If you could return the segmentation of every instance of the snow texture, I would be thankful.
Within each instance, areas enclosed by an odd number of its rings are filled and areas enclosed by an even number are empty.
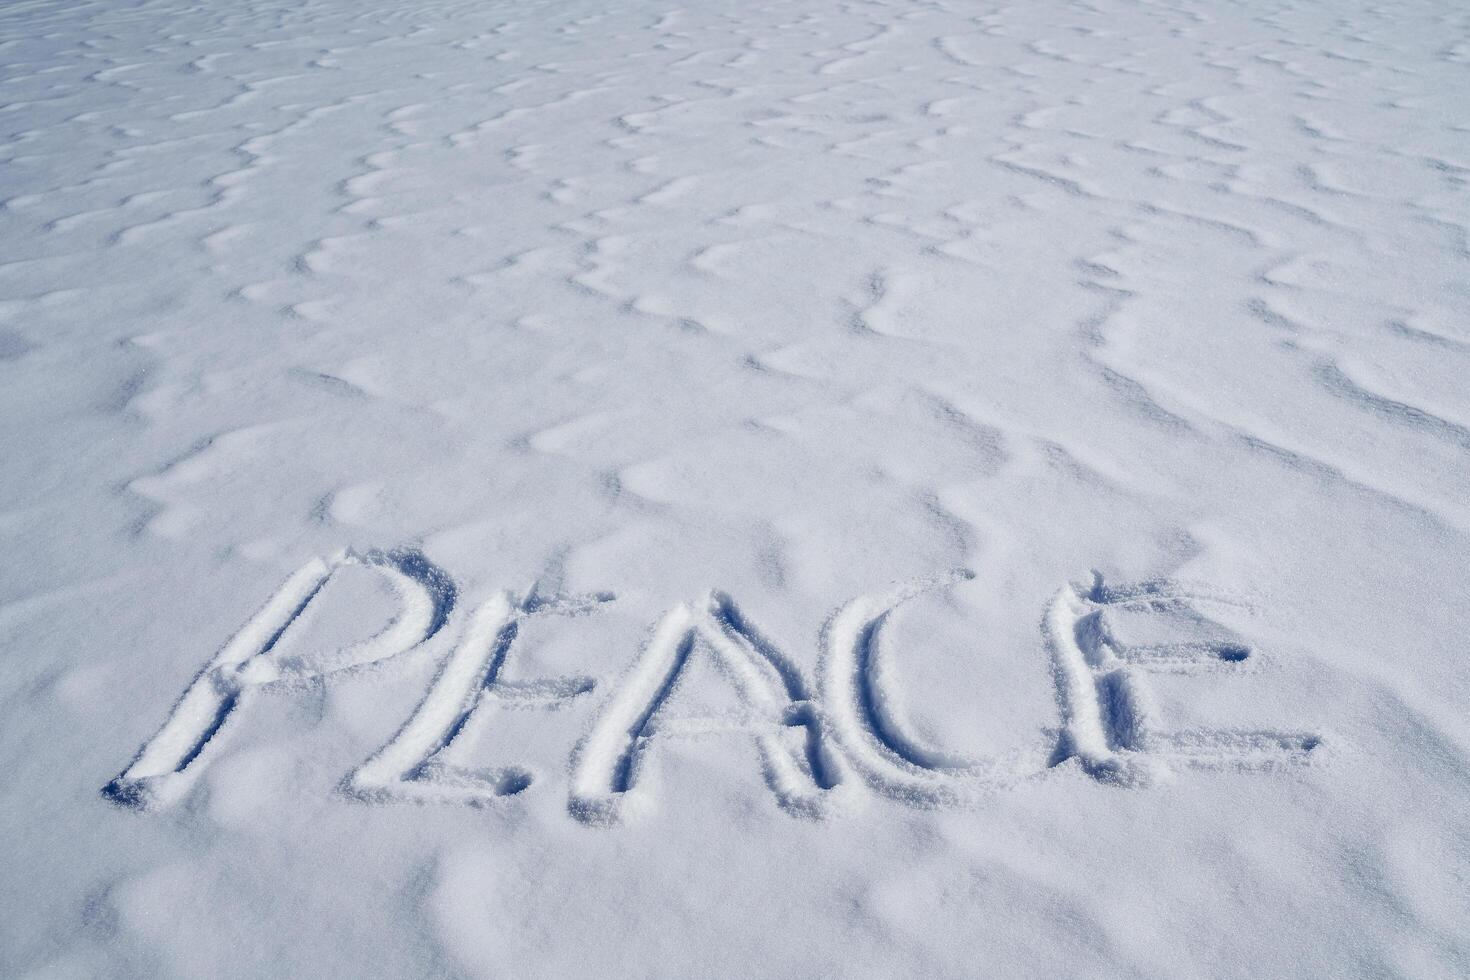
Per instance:
[[[789,0],[731,3],[628,0],[11,0],[0,7],[0,969],[4,977],[1470,977],[1470,7],[1448,0]]]

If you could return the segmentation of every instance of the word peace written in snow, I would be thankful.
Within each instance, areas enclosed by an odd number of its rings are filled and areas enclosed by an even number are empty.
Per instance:
[[[739,730],[757,742],[765,781],[783,808],[797,815],[822,816],[864,785],[912,806],[961,804],[1073,762],[1094,778],[1127,786],[1142,786],[1176,767],[1270,769],[1305,762],[1321,740],[1312,733],[1295,731],[1168,729],[1149,690],[1151,672],[1230,671],[1253,656],[1246,644],[1213,640],[1138,645],[1120,639],[1114,624],[1120,614],[1183,611],[1194,622],[1208,623],[1200,608],[1233,599],[1160,581],[1126,587],[1062,587],[1043,619],[1061,716],[1055,748],[1045,765],[1014,758],[965,759],[931,748],[908,732],[877,654],[884,624],[895,607],[919,595],[972,576],[963,571],[847,602],[824,627],[816,685],[753,627],[730,597],[714,592],[700,604],[681,604],[666,613],[573,752],[568,812],[587,823],[612,824],[640,802],[639,772],[650,748],[681,729],[656,726],[654,718],[696,650],[707,651],[730,678],[744,710]],[[292,575],[256,615],[224,646],[182,695],[165,724],[103,793],[119,804],[140,809],[164,808],[182,798],[261,687],[323,678],[411,650],[450,624],[458,596],[452,578],[418,552],[400,550],[315,559]],[[534,589],[525,597],[499,592],[477,609],[416,710],[391,740],[342,781],[343,792],[362,801],[479,802],[528,790],[534,775],[524,767],[470,768],[444,762],[446,751],[487,699],[554,707],[594,690],[594,680],[578,676],[517,683],[500,678],[521,630],[547,618],[595,613],[612,594],[541,597]],[[313,602],[336,571],[352,564],[383,575],[403,607],[384,631],[361,643],[307,661],[270,655],[284,634]]]

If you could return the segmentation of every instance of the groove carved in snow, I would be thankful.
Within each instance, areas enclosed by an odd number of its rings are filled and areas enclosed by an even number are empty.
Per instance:
[[[884,626],[897,609],[914,598],[974,578],[962,569],[843,603],[821,630],[817,684],[759,630],[731,596],[713,590],[698,602],[678,604],[663,616],[625,674],[614,683],[571,755],[568,813],[587,824],[609,825],[654,802],[639,776],[662,740],[719,735],[753,739],[765,782],[782,808],[800,817],[825,817],[865,787],[903,803],[922,808],[963,805],[1075,765],[1098,782],[1137,788],[1180,769],[1274,770],[1305,764],[1322,743],[1320,735],[1306,730],[1170,728],[1151,695],[1149,677],[1156,673],[1226,673],[1248,669],[1257,651],[1220,629],[1205,610],[1239,602],[1227,595],[1166,581],[1061,588],[1044,615],[1043,632],[1051,657],[1061,720],[1051,758],[1041,762],[1025,755],[970,759],[929,743],[914,732],[900,709],[898,667],[883,642]],[[314,560],[293,574],[187,687],[166,723],[103,793],[119,805],[144,810],[164,808],[183,799],[258,690],[337,678],[409,652],[455,621],[457,589],[449,575],[417,552],[398,549]],[[524,627],[547,628],[558,618],[592,616],[616,599],[612,593],[542,596],[534,588],[525,596],[499,591],[472,613],[419,705],[388,743],[342,780],[342,795],[367,803],[397,802],[482,804],[531,789],[537,774],[513,760],[482,768],[451,764],[443,756],[486,700],[554,710],[594,692],[600,682],[586,675],[511,682],[500,676]],[[339,568],[362,565],[384,576],[400,604],[399,612],[377,636],[307,660],[277,656],[278,644]],[[709,657],[730,684],[740,708],[738,717],[661,719],[661,709],[694,657]],[[1114,626],[1121,616],[1180,616],[1198,635],[1161,643],[1129,641]]]

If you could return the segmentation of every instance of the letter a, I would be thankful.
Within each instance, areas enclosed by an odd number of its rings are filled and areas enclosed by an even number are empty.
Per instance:
[[[683,603],[664,616],[639,658],[575,752],[569,808],[573,815],[587,823],[608,824],[619,820],[636,797],[635,790],[646,751],[657,738],[676,734],[656,727],[654,720],[697,646],[709,650],[734,684],[747,721],[733,726],[715,719],[689,719],[701,731],[734,729],[754,736],[761,754],[765,779],[783,808],[798,815],[815,816],[824,812],[832,790],[840,783],[841,763],[828,752],[821,716],[799,671],[745,621],[730,597],[712,592],[698,610]]]

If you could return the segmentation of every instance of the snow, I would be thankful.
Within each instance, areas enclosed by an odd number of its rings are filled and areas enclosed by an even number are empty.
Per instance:
[[[0,975],[20,977],[495,976],[1470,976],[1470,589],[1470,11],[1446,0],[1049,0],[1005,5],[936,0],[755,3],[16,0],[0,12]]]

